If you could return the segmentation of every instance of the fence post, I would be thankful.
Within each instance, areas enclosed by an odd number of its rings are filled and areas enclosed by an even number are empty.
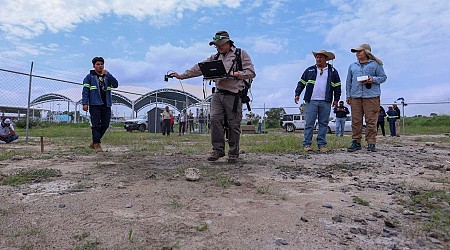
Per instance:
[[[29,83],[28,98],[27,107],[26,124],[26,142],[28,142],[29,128],[29,119],[30,111],[31,93],[32,76],[33,66],[34,62],[31,62],[31,65],[29,79]]]

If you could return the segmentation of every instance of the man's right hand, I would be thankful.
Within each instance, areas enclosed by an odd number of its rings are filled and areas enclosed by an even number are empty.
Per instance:
[[[82,108],[84,112],[85,111],[88,111],[88,105],[86,104],[84,104]]]
[[[299,101],[299,96],[295,96],[294,100],[297,105]]]
[[[181,77],[177,72],[174,72],[169,75],[178,79],[182,78]]]

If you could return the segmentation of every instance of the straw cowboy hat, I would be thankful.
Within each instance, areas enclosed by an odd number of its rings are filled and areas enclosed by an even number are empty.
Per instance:
[[[314,56],[315,58],[317,54],[321,54],[327,57],[327,61],[330,60],[331,60],[335,59],[335,55],[331,52],[329,52],[325,50],[320,50],[316,52],[312,51],[312,53]]]
[[[224,44],[229,41],[231,41],[232,44],[233,42],[230,38],[228,32],[224,31],[218,31],[213,38],[214,39],[210,42],[209,43],[210,46],[213,45],[219,46]]]
[[[374,55],[372,54],[370,45],[368,44],[362,44],[357,47],[352,49],[351,48],[351,52],[355,53],[359,51],[364,50],[366,54],[369,58],[370,59],[377,61],[378,64],[383,65],[382,61]]]

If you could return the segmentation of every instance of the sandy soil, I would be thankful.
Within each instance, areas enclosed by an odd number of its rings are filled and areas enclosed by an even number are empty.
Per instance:
[[[349,153],[343,148],[328,153],[270,154],[260,155],[243,153],[237,164],[229,165],[224,158],[212,164],[204,160],[205,155],[192,155],[174,154],[131,157],[122,150],[106,146],[107,152],[92,155],[72,154],[50,154],[33,157],[17,156],[0,163],[0,172],[5,176],[24,169],[45,168],[59,169],[63,174],[47,181],[15,186],[0,186],[0,249],[450,249],[449,243],[442,240],[438,242],[422,230],[423,224],[431,216],[425,211],[409,211],[401,201],[418,188],[450,190],[450,144],[436,143],[436,137],[425,143],[413,136],[406,136],[394,141],[387,138],[380,140],[378,153],[369,153],[364,149],[355,153]],[[188,167],[200,168],[200,180],[186,181],[183,171]],[[368,206],[358,204],[353,201],[355,196],[369,202]]]

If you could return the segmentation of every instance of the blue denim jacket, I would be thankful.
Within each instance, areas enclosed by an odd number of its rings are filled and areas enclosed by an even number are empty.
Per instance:
[[[369,60],[369,62],[365,63],[354,62],[349,66],[346,83],[346,98],[370,98],[377,97],[381,95],[381,91],[380,84],[386,81],[387,77],[384,71],[383,66],[379,64],[373,60]],[[357,81],[357,77],[366,75],[373,78],[372,86],[369,90],[365,84],[361,84],[361,83]]]
[[[82,100],[82,104],[95,105],[104,105],[103,101],[101,97],[100,89],[98,79],[96,74],[94,70],[91,70],[90,74],[89,74],[84,78],[83,83]],[[108,72],[104,77],[106,86],[106,106],[111,108],[112,104],[111,88],[118,88],[118,81],[113,75]]]

